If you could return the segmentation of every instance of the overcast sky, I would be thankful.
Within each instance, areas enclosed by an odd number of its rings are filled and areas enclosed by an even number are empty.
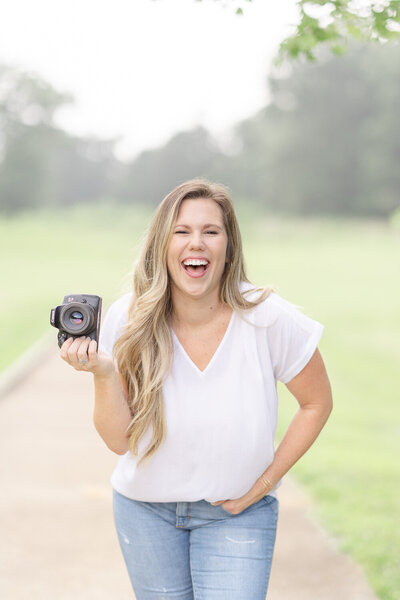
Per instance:
[[[213,0],[72,0],[10,0],[0,4],[0,62],[10,63],[40,74],[58,89],[72,92],[76,104],[61,111],[57,122],[72,133],[110,137],[118,136],[117,156],[126,161],[141,151],[164,143],[176,132],[202,124],[222,139],[229,138],[229,129],[235,122],[252,114],[268,101],[266,77],[281,40],[290,32],[296,20],[295,0],[217,1]],[[243,6],[244,15],[236,16],[236,6]]]

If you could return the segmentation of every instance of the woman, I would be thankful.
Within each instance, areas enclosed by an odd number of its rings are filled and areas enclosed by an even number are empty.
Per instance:
[[[328,418],[332,404],[330,384],[317,345],[324,328],[271,290],[254,287],[246,277],[239,229],[227,188],[198,178],[178,186],[159,205],[134,270],[133,291],[112,304],[105,317],[97,354],[95,340],[69,338],[61,347],[61,357],[76,369],[94,373],[95,395],[94,424],[109,449],[121,455],[111,480],[114,490],[114,516],[120,544],[137,600],[172,598],[184,600],[265,600],[275,539],[278,510],[276,489],[281,479],[312,444]],[[273,443],[277,421],[277,379],[285,383],[300,405],[275,453]]]

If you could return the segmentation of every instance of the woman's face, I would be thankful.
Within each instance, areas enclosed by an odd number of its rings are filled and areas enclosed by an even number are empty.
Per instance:
[[[167,253],[167,264],[172,292],[178,291],[191,297],[201,298],[214,293],[219,290],[222,275],[226,264],[227,234],[223,221],[222,210],[213,199],[200,198],[183,200],[173,230]]]

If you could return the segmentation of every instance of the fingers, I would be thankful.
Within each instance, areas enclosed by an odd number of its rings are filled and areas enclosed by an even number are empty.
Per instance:
[[[77,370],[88,370],[92,367],[97,355],[96,350],[97,345],[96,341],[86,337],[75,338],[68,338],[61,347],[60,354],[61,358],[67,362]]]
[[[78,361],[79,365],[85,367],[89,362],[89,358],[88,353],[87,353],[90,341],[90,338],[81,338],[82,340],[80,345],[77,349],[76,354]],[[74,347],[72,343],[70,350]]]
[[[72,337],[70,337],[63,343],[60,349],[60,357],[65,360],[67,360],[67,351],[70,347],[73,341],[74,341]]]
[[[88,350],[88,354],[89,360],[92,360],[96,358],[97,356],[97,341],[92,339],[90,340],[89,341]]]

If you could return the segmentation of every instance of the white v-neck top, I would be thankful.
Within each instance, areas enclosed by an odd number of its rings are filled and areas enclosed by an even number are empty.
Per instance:
[[[217,348],[208,364],[204,370],[200,370],[197,366],[188,355],[172,328],[171,329],[172,336],[174,344],[174,351],[182,354],[186,358],[189,365],[192,368],[200,375],[206,376],[208,370],[212,368],[212,365],[218,356],[219,352],[221,352],[224,345],[225,341],[229,336],[230,329],[233,327],[233,323],[235,315],[235,312],[233,311],[230,319],[225,333],[222,340]]]
[[[171,329],[174,355],[172,368],[163,385],[164,404],[167,432],[165,440],[150,460],[137,467],[138,458],[128,452],[120,457],[111,478],[112,486],[120,493],[132,499],[151,502],[214,501],[238,498],[246,493],[273,460],[278,409],[277,380],[287,383],[305,367],[316,349],[324,328],[320,323],[307,316],[273,291],[261,304],[245,313],[244,319],[234,310],[224,336],[207,367],[202,372],[192,361]],[[100,336],[99,349],[111,356],[113,347],[126,321],[131,294],[126,294],[111,305],[105,317]],[[151,439],[151,428],[138,444],[140,457]],[[253,286],[244,282],[240,285],[242,290]],[[247,295],[248,300],[257,296]]]

